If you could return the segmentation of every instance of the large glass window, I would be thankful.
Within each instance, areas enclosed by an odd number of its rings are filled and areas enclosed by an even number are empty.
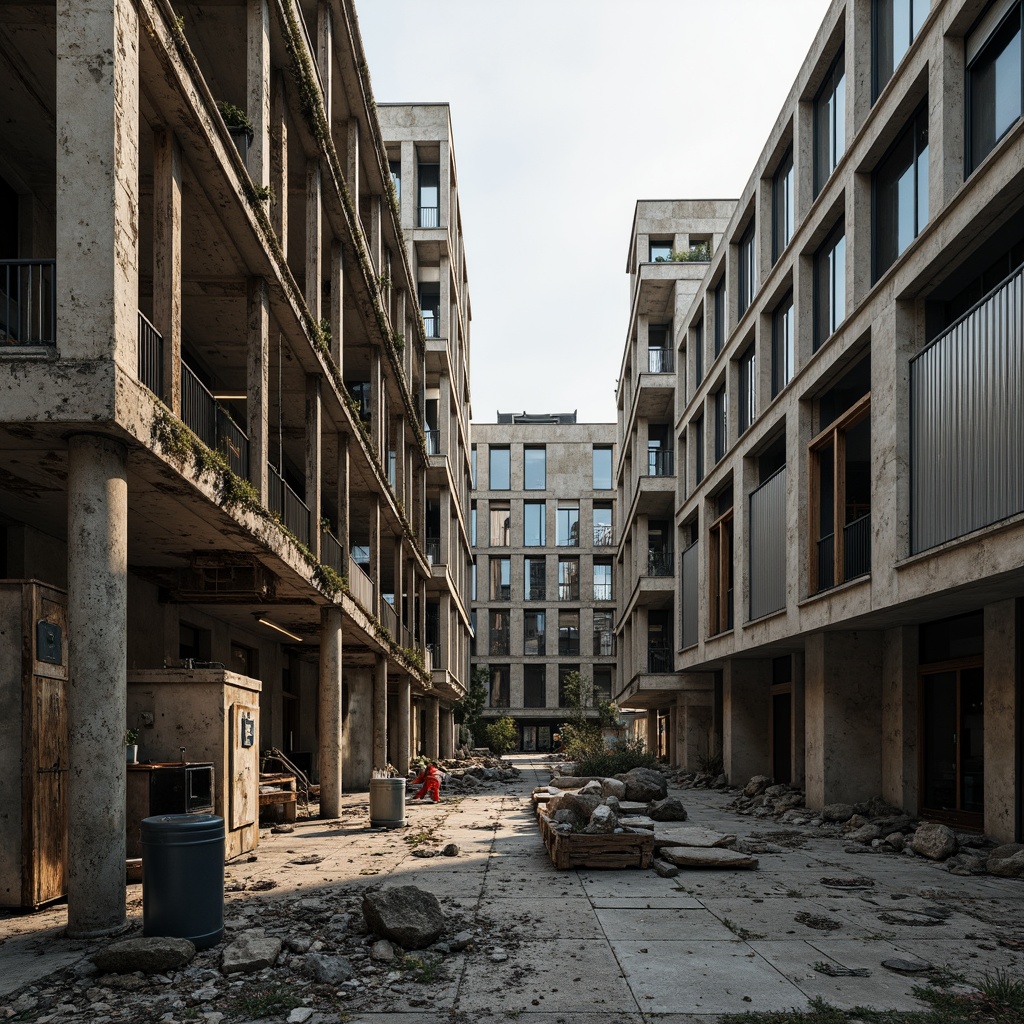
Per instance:
[[[815,351],[833,334],[845,317],[846,268],[845,249],[845,229],[842,221],[831,233],[814,257],[814,337],[813,341]]]
[[[506,447],[489,447],[489,490],[510,490],[510,449]]]
[[[471,600],[475,602],[478,598],[478,590],[477,581],[478,583],[477,563],[475,559],[471,563],[470,575],[471,581]]]
[[[510,613],[506,611],[497,611],[491,610],[489,618],[489,655],[494,656],[509,656],[510,634],[509,625]]]
[[[755,347],[751,344],[738,360],[739,393],[738,427],[740,435],[746,431],[751,425],[756,417],[756,395],[757,385],[756,354]]]
[[[580,597],[579,580],[579,558],[569,558],[567,559],[559,559],[558,566],[558,600],[563,601],[579,601]]]
[[[539,546],[543,547],[546,543],[546,503],[542,501],[538,502],[526,501],[524,505],[524,546]]]
[[[511,600],[510,577],[510,568],[511,560],[507,558],[490,558],[491,579],[490,590],[490,600],[507,601]]]
[[[727,291],[725,275],[714,289],[714,352],[716,357],[724,347],[727,331],[726,313],[727,307]]]
[[[546,665],[524,665],[524,708],[543,708],[547,706],[546,693]]]
[[[562,499],[558,503],[556,514],[556,545],[561,546],[579,546],[579,502]]]
[[[596,547],[613,545],[612,506],[610,502],[602,503],[595,503],[593,509],[593,545]]]
[[[728,393],[725,384],[714,394],[713,399],[715,430],[715,462],[720,461],[725,455],[728,445]]]
[[[1022,114],[1022,5],[1016,2],[995,27],[987,16],[968,39],[966,45],[968,64],[968,173],[974,170]]]
[[[709,591],[708,595],[709,633],[713,636],[733,627],[733,559],[732,554],[733,522],[732,494],[731,489],[719,497],[717,504],[718,517],[709,529],[708,574]]]
[[[593,490],[610,490],[612,486],[612,448],[607,446],[593,446]]]
[[[698,484],[702,481],[705,475],[705,447],[704,418],[702,415],[693,422],[695,461],[695,479]]]
[[[873,280],[877,280],[910,244],[929,220],[928,173],[929,163],[927,101],[918,111],[879,165],[873,179],[873,213],[874,245]]]
[[[795,342],[793,297],[791,291],[777,307],[773,315],[772,342],[772,397],[776,396],[792,379],[795,365]]]
[[[440,183],[439,164],[433,163],[420,163],[418,168],[419,186],[419,226],[423,228],[438,227],[440,222],[439,215],[439,205]]]
[[[528,601],[546,599],[546,559],[542,557],[529,557],[524,560],[524,599]]]
[[[490,666],[490,683],[489,706],[493,708],[508,708],[510,704],[510,668],[507,664],[503,666]]]
[[[580,652],[579,634],[580,618],[580,610],[559,610],[558,615],[558,655],[563,656],[579,656]]]
[[[789,147],[775,174],[773,182],[773,263],[777,261],[792,237],[795,229],[795,180],[793,156],[793,148]]]
[[[478,511],[476,501],[471,501],[471,545],[475,548],[478,544]]]
[[[611,560],[595,559],[593,566],[593,589],[595,601],[609,601],[613,599],[612,578],[612,565]]]
[[[665,262],[670,260],[673,249],[673,243],[671,239],[663,240],[657,240],[653,239],[649,241],[649,258],[650,262]]]
[[[873,99],[877,98],[888,82],[919,31],[930,10],[930,0],[873,0]]]
[[[610,701],[612,696],[612,669],[609,667],[595,667],[593,671],[593,696],[595,703]]]
[[[757,286],[756,243],[755,225],[753,220],[741,238],[739,244],[738,300],[737,313],[741,317],[752,302]]]
[[[491,547],[505,547],[510,546],[510,506],[507,501],[499,502],[491,501],[489,505],[489,519],[490,523],[489,542]]]
[[[702,382],[704,374],[704,321],[700,320],[694,327],[694,365],[695,389]]]
[[[529,610],[524,612],[524,648],[523,652],[525,656],[542,656],[546,654],[545,633],[546,612],[542,611],[535,611]]]
[[[842,49],[825,78],[814,103],[814,192],[816,197],[829,178],[845,151],[846,137],[845,114],[845,57]]]
[[[602,611],[594,610],[593,615],[593,656],[611,656],[615,654],[614,619],[614,613],[610,611]]]
[[[392,185],[395,191],[395,196],[396,200],[400,200],[401,196],[401,160],[389,160],[389,172]]]
[[[474,491],[477,487],[477,445],[471,445],[471,486]]]
[[[546,490],[546,449],[542,447],[526,447],[524,451],[524,490]]]
[[[436,282],[419,282],[418,287],[421,314],[426,337],[434,339],[440,337],[441,330],[440,319],[440,285]]]

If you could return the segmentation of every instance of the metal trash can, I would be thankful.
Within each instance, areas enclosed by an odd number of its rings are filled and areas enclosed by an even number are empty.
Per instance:
[[[199,950],[215,945],[223,938],[225,829],[223,817],[201,814],[169,814],[143,818],[141,824],[143,891],[143,935],[149,936],[187,937]]]
[[[404,777],[396,778],[372,778],[370,782],[369,795],[371,827],[397,828],[405,826],[405,804],[406,782]]]

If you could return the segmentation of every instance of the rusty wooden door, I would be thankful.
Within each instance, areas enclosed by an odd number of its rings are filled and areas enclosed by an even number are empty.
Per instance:
[[[68,763],[66,682],[62,679],[35,675],[31,682],[33,710],[30,764],[35,768],[34,778],[25,780],[35,791],[25,817],[32,830],[32,841],[26,848],[31,851],[34,862],[32,870],[26,873],[26,884],[31,888],[25,895],[29,904],[36,906],[59,897],[66,892],[67,835],[67,783]]]

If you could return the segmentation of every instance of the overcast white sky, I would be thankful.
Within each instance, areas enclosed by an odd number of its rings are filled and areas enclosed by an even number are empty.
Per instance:
[[[625,268],[634,204],[639,199],[737,197],[747,179],[829,4],[824,0],[357,0],[357,12],[377,102],[450,102],[472,305],[471,384],[474,422],[494,422],[498,411],[578,411],[581,423],[615,420],[614,394],[628,323],[628,279]]]

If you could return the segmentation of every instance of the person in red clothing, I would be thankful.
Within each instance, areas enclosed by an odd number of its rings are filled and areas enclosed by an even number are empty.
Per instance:
[[[411,782],[410,785],[421,785],[420,789],[412,799],[419,800],[428,797],[433,802],[439,802],[439,792],[442,775],[432,762],[428,764]]]

